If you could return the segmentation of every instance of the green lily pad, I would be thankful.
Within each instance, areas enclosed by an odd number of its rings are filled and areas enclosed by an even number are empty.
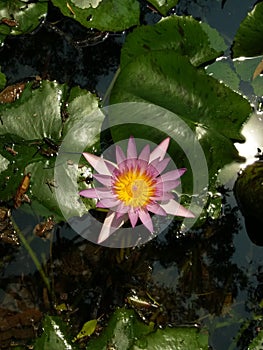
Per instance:
[[[74,2],[70,0],[66,2],[67,1],[61,0],[52,0],[52,3],[59,8],[64,15],[73,18],[84,26],[88,28],[95,28],[102,31],[120,31],[139,24],[139,14],[140,16],[139,4],[137,0],[105,0],[101,1],[99,5],[95,8],[80,8],[74,4]]]
[[[107,350],[111,346],[118,350],[138,350],[142,349],[149,350],[189,350],[205,350],[208,346],[208,334],[199,332],[195,327],[183,328],[184,327],[173,328],[166,328],[161,330],[153,331],[152,325],[146,325],[138,320],[134,311],[122,308],[115,311],[110,320],[107,327],[99,337],[91,339],[88,343],[86,350]]]
[[[217,58],[222,52],[223,45],[218,52],[211,45],[209,38],[202,25],[197,21],[191,17],[185,16],[172,16],[162,20],[153,26],[144,26],[137,28],[130,34],[128,36],[122,50],[121,61],[121,67],[122,69],[129,63],[138,58],[138,56],[160,51],[164,53],[171,51],[188,57],[191,63],[195,66],[203,65]],[[211,37],[216,37],[218,42],[219,34],[210,27]],[[208,26],[205,26],[207,33],[208,31]]]
[[[263,54],[262,35],[263,37],[263,20],[262,22],[263,14],[263,3],[261,2],[256,4],[254,8],[247,16],[242,22],[235,36],[233,45],[232,50],[234,59],[241,56],[249,57],[261,55]]]
[[[6,201],[13,198],[24,174],[31,173],[31,179],[28,194],[32,202],[32,206],[38,214],[44,216],[52,214],[58,220],[63,220],[65,212],[69,217],[82,215],[90,207],[95,207],[92,199],[84,206],[79,200],[77,179],[83,170],[78,167],[78,161],[81,156],[81,152],[85,150],[93,150],[99,138],[100,128],[104,117],[99,111],[97,98],[89,92],[78,87],[70,89],[65,85],[61,85],[54,82],[42,81],[39,86],[32,83],[27,84],[19,99],[14,102],[0,105],[0,111],[3,124],[0,129],[0,136],[1,144],[0,153],[5,161],[1,161],[0,183],[1,189],[1,199]],[[57,184],[55,178],[55,171],[63,173],[63,187],[58,190],[60,197],[56,196]],[[74,137],[68,137],[69,142],[63,144],[63,152],[61,158],[57,157],[58,150],[65,136],[74,130]],[[89,122],[86,117],[92,112],[96,111],[89,130]],[[85,137],[80,138],[81,132]]]
[[[0,4],[0,39],[3,34],[2,41],[6,35],[16,35],[23,34],[31,32],[40,24],[41,20],[46,16],[48,8],[48,0],[39,0],[41,1],[27,3],[23,1],[19,0],[2,0]]]
[[[164,50],[164,52],[153,52],[140,56],[122,69],[113,88],[111,96],[111,103],[130,102],[148,102],[166,108],[181,117],[195,133],[206,154],[210,175],[214,176],[216,172],[233,159],[238,159],[238,153],[234,147],[232,140],[243,142],[244,138],[239,131],[251,112],[251,108],[247,100],[206,74],[203,70],[194,68],[185,57]],[[169,121],[173,126],[173,120]],[[147,130],[143,131],[147,136]]]
[[[149,2],[164,16],[168,15],[167,14],[170,9],[177,5],[178,1],[179,0],[150,0]]]

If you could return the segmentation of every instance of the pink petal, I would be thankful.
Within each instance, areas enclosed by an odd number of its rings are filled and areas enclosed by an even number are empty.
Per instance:
[[[166,173],[161,175],[160,178],[163,180],[161,181],[166,181],[175,180],[182,176],[185,173],[187,169],[185,168],[181,168],[179,169],[170,171]]]
[[[165,192],[166,192],[176,188],[176,187],[180,185],[181,181],[179,180],[174,180],[162,182],[162,179],[159,179],[158,177],[156,187],[157,193],[158,191]]]
[[[143,149],[140,154],[138,158],[139,160],[143,160],[147,162],[147,163],[149,162],[150,152],[150,147],[148,143]]]
[[[137,210],[136,212],[132,211],[129,211],[128,213],[129,219],[133,228],[134,228],[138,220],[138,215],[139,217]]]
[[[157,191],[154,196],[151,197],[151,200],[156,201],[166,201],[172,199],[174,199],[174,197],[173,193],[169,192],[167,192]]]
[[[118,165],[124,161],[125,159],[126,161],[126,158],[121,148],[119,147],[121,146],[116,145],[116,160]]]
[[[177,202],[174,200],[169,200],[169,201],[165,203],[161,203],[160,206],[165,210],[167,214],[170,214],[175,216],[179,216],[191,218],[195,217],[195,215],[189,210],[185,208]]]
[[[110,210],[106,217],[104,222],[100,233],[98,239],[97,243],[99,244],[103,242],[104,241],[119,228],[123,225],[124,221],[123,219],[117,219],[116,217],[116,213],[111,211]]]
[[[162,172],[167,166],[170,160],[170,158],[166,158],[160,161],[159,159],[155,159],[155,160],[151,162],[149,166],[153,166],[156,170],[158,174],[158,175],[162,173]]]
[[[162,160],[164,157],[168,148],[170,140],[170,138],[168,137],[159,144],[153,151],[150,155],[149,163],[156,159],[158,159]]]
[[[157,203],[151,203],[147,205],[147,210],[148,210],[153,213],[159,215],[163,216],[167,216],[167,214],[165,210]]]
[[[152,233],[153,233],[153,224],[150,216],[148,212],[149,211],[144,210],[140,210],[138,211],[139,217],[144,226]]]
[[[83,190],[79,192],[80,195],[89,198],[99,198],[97,199],[104,198],[112,198],[113,195],[112,194],[110,190],[106,188],[93,188],[89,189]]]
[[[135,141],[133,136],[131,136],[128,141],[127,156],[128,159],[135,158],[137,158],[137,153]]]
[[[120,202],[120,201],[114,198],[102,198],[96,205],[97,207],[102,208],[112,208],[117,206]]]
[[[108,175],[98,174],[94,174],[93,177],[102,184],[106,186],[110,187],[112,183],[112,177]]]
[[[106,175],[111,175],[113,170],[116,168],[116,166],[112,163],[102,158],[92,154],[86,152],[82,154],[90,164],[98,173]],[[110,170],[111,168],[112,170]]]

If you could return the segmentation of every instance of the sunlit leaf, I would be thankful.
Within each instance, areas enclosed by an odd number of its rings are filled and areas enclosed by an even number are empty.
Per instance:
[[[79,22],[84,26],[88,28],[95,28],[102,31],[120,31],[139,24],[139,4],[137,0],[104,0],[100,3],[98,7],[94,8],[87,8],[83,9],[78,7],[70,0],[67,1],[63,0],[52,0],[53,4],[58,7],[64,15],[73,18]]]
[[[262,22],[263,14],[263,3],[261,2],[256,4],[254,8],[247,16],[243,21],[240,26],[238,30],[234,39],[234,43],[232,49],[234,59],[235,58],[242,56],[248,57],[262,55],[263,53],[262,37],[263,35],[263,20]]]
[[[96,319],[88,321],[84,324],[80,332],[79,332],[74,340],[78,340],[85,337],[91,336],[94,332],[96,328],[97,324],[97,320]]]
[[[193,67],[186,58],[173,52],[164,51],[152,52],[140,56],[122,69],[117,79],[111,94],[111,103],[126,102],[148,102],[165,108],[179,115],[197,135],[207,157],[208,166],[211,176],[233,159],[238,159],[238,153],[233,144],[232,140],[243,142],[244,139],[240,132],[244,122],[248,117],[251,110],[248,101],[213,78],[208,76],[204,71]],[[158,120],[159,123],[165,123],[173,125],[173,120],[167,121]],[[132,131],[123,129],[125,136]],[[147,127],[141,132],[147,135]],[[137,135],[138,131],[132,130]]]
[[[249,346],[249,350],[261,350],[263,346],[263,331],[261,330],[253,340],[250,344]]]
[[[73,3],[78,7],[83,9],[90,8],[90,7],[94,8],[98,7],[98,6],[102,0],[72,0],[72,4]]]

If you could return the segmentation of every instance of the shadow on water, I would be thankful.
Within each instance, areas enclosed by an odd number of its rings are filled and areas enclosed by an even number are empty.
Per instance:
[[[41,219],[32,214],[26,214],[16,210],[14,216],[33,251],[43,267],[43,273],[48,277],[50,284],[45,284],[26,249],[18,245],[16,240],[10,236],[13,231],[8,217],[1,217],[1,234],[0,251],[2,256],[0,290],[0,342],[2,349],[15,343],[23,344],[38,334],[38,325],[44,313],[59,314],[66,320],[70,319],[73,333],[77,334],[84,322],[104,315],[103,324],[116,306],[126,305],[135,309],[141,319],[147,322],[152,321],[161,326],[169,325],[198,324],[208,327],[210,334],[210,344],[213,349],[246,349],[261,325],[255,316],[260,313],[263,294],[262,249],[251,241],[247,234],[242,216],[236,205],[231,191],[229,191],[221,218],[207,223],[202,229],[188,232],[186,236],[181,236],[174,222],[160,235],[145,246],[123,250],[100,247],[81,238],[65,224],[55,226],[47,235],[37,236],[32,232]],[[31,35],[7,39],[0,52],[0,64],[10,84],[38,75],[62,83],[66,82],[71,86],[77,85],[96,92],[102,99],[119,64],[120,52],[126,33],[102,33],[93,30],[87,31],[60,15],[55,8],[50,8],[50,14],[42,25]],[[195,17],[203,19],[215,27],[231,42],[239,23],[255,1],[249,1],[241,8],[239,0],[226,1],[222,10],[220,1],[186,1],[179,1],[177,9],[181,14],[191,14]],[[148,303],[147,309],[134,302],[135,298]],[[151,307],[152,299],[158,303],[158,309]],[[150,17],[147,12],[144,21],[156,21]],[[232,341],[236,335],[236,348]]]

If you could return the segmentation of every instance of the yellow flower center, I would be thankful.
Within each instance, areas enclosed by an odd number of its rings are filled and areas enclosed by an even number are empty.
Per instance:
[[[155,191],[155,180],[151,177],[145,173],[141,173],[137,170],[129,170],[118,175],[113,185],[114,191],[118,199],[122,201],[126,206],[130,206],[135,208],[138,207],[143,207],[147,205],[150,201],[150,197],[154,195]]]

